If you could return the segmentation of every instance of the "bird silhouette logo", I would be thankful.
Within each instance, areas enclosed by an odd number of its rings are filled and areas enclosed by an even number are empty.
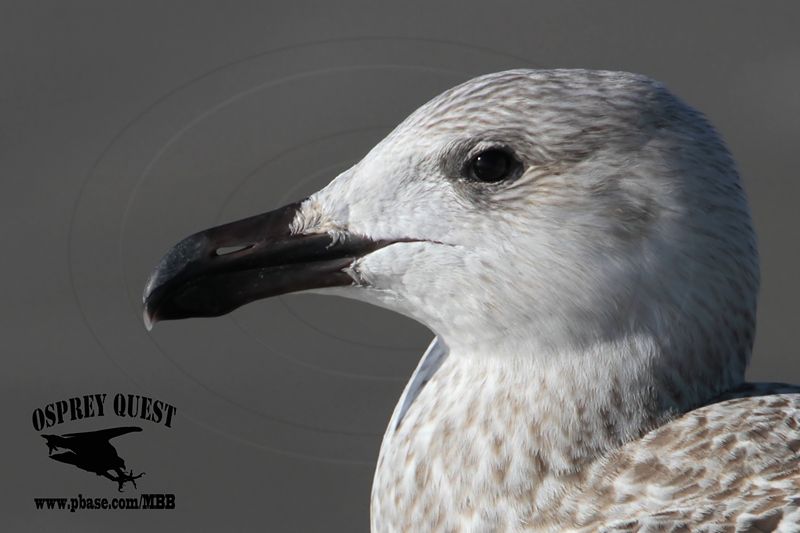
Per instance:
[[[76,433],[70,433],[62,435],[54,435],[42,434],[48,448],[49,457],[54,460],[75,466],[81,469],[109,479],[117,483],[119,492],[123,492],[124,484],[130,482],[136,488],[135,480],[143,476],[144,472],[135,475],[132,470],[126,471],[126,466],[124,461],[110,442],[111,439],[133,432],[141,432],[142,428],[134,426],[128,426]]]

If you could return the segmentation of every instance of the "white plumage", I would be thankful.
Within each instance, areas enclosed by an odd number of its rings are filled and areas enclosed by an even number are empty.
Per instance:
[[[516,70],[480,77],[448,91],[421,107],[357,164],[303,203],[291,226],[293,234],[359,234],[375,239],[406,239],[358,258],[348,270],[356,285],[322,290],[394,309],[426,324],[438,335],[399,402],[383,441],[372,493],[373,531],[800,531],[800,396],[794,387],[742,384],[753,342],[758,281],[758,259],[748,206],[731,156],[707,120],[655,81],[634,74],[577,70]],[[463,165],[479,152],[494,148],[508,151],[523,165],[521,174],[492,184],[467,179]]]

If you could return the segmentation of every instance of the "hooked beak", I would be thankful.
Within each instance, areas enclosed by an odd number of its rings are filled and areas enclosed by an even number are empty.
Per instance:
[[[208,317],[224,315],[241,306],[256,300],[287,293],[319,288],[352,285],[354,280],[344,271],[357,258],[397,241],[393,240],[376,240],[350,234],[335,239],[326,233],[303,235],[290,233],[290,224],[301,205],[297,202],[270,212],[215,227],[187,237],[167,252],[149,278],[143,294],[144,321],[148,331],[156,321],[198,317]]]

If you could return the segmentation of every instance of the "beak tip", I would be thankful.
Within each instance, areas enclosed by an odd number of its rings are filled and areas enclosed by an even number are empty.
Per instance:
[[[155,314],[151,314],[148,308],[145,305],[145,309],[143,311],[143,321],[145,328],[148,332],[152,331],[153,327],[157,321]]]

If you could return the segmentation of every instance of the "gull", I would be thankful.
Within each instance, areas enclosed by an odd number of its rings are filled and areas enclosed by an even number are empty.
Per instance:
[[[190,235],[168,251],[148,280],[143,297],[146,326],[162,320],[223,315],[251,301],[289,292],[310,291],[359,299],[406,315],[429,327],[436,335],[398,402],[382,442],[371,494],[371,529],[376,532],[613,531],[800,531],[800,387],[744,382],[753,344],[759,276],[757,245],[746,198],[732,156],[708,120],[658,82],[641,75],[619,72],[560,69],[508,71],[477,77],[447,91],[420,107],[357,163],[319,191],[296,204]]]

